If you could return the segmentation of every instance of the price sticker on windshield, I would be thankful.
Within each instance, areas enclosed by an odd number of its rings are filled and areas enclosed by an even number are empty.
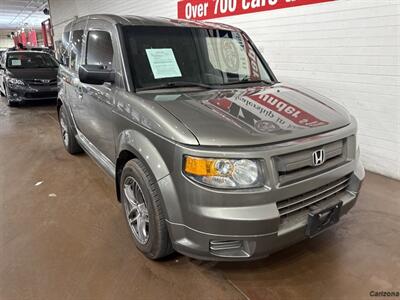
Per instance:
[[[21,60],[17,59],[12,59],[11,61],[11,65],[14,66],[21,66]]]
[[[176,77],[182,77],[182,75],[174,55],[173,49],[169,48],[159,48],[157,49],[146,49],[146,53],[153,73],[155,79],[169,78]]]

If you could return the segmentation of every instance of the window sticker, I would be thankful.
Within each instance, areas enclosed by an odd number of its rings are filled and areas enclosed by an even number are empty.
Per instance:
[[[210,61],[214,68],[218,69],[225,72],[235,73],[244,76],[249,73],[249,64],[242,40],[234,38],[227,38],[221,37],[217,38],[211,37],[206,37],[206,43]]]
[[[172,48],[159,48],[157,49],[146,49],[146,53],[153,73],[155,79],[169,78],[174,77],[180,77],[182,76],[181,72],[177,63]]]
[[[14,66],[21,66],[21,60],[17,59],[12,59],[11,61],[11,65]]]

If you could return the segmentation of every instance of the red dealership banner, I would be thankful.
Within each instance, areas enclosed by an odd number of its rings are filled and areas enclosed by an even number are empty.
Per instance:
[[[334,1],[336,0],[182,0],[177,2],[178,18],[182,19],[197,20],[204,20],[228,16],[244,14],[279,9],[326,2]]]

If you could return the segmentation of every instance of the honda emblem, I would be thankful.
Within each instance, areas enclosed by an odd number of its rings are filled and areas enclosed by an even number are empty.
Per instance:
[[[314,166],[318,166],[322,165],[325,161],[325,153],[324,149],[320,149],[315,151],[312,153],[313,164]]]

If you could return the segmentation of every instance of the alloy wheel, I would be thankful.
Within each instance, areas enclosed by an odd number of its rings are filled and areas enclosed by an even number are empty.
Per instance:
[[[61,130],[63,141],[65,146],[68,147],[69,141],[68,128],[63,116],[64,115],[61,115],[60,120]]]
[[[129,176],[124,180],[124,193],[127,201],[124,202],[126,216],[130,227],[132,232],[139,243],[143,245],[147,243],[149,239],[149,217],[147,208],[142,190],[137,181],[133,177]]]

